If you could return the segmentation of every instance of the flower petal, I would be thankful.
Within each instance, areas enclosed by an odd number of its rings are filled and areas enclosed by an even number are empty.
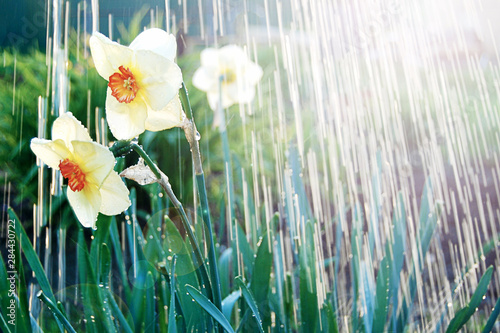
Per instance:
[[[93,142],[76,141],[72,141],[72,145],[74,150],[73,158],[81,170],[85,174],[86,188],[88,183],[93,184],[98,187],[100,187],[113,168],[115,163],[115,160],[113,155],[109,149],[103,146]]]
[[[88,186],[85,186],[83,190],[78,192],[75,192],[68,188],[67,193],[68,200],[76,215],[81,224],[85,227],[94,227],[95,225],[101,204],[101,195],[97,186],[92,185]]]
[[[207,92],[207,98],[211,109],[215,111],[218,107],[220,95],[218,91],[214,92]],[[237,103],[231,96],[224,93],[224,91],[223,90],[222,97],[222,108],[227,108],[236,103]]]
[[[182,82],[182,74],[180,68],[173,62],[151,51],[141,50],[136,52],[136,58],[135,69],[137,73],[139,89],[139,93],[145,100],[148,105],[154,110],[161,110],[177,95]]]
[[[93,60],[97,71],[104,79],[109,80],[109,78],[113,73],[117,72],[119,67],[123,66],[126,68],[131,66],[133,62],[133,56],[134,52],[129,48],[112,41],[102,34],[98,32],[94,32],[89,42]]]
[[[59,169],[59,165],[60,161],[68,157],[71,153],[67,147],[63,140],[58,140],[52,141],[44,139],[33,138],[30,143],[30,147],[37,157],[50,167],[55,169]]]
[[[198,89],[206,92],[218,90],[219,80],[219,74],[217,74],[215,70],[212,70],[206,67],[199,67],[195,72],[192,79],[192,84]]]
[[[231,96],[232,99],[240,103],[249,103],[254,99],[255,95],[255,87],[247,82],[237,82],[230,85],[228,85],[224,88],[224,92],[227,96]]]
[[[256,85],[260,80],[262,78],[263,72],[262,68],[257,64],[253,62],[249,62],[246,67],[244,73],[245,81],[249,83],[248,84],[252,85]]]
[[[91,142],[92,140],[86,128],[82,125],[80,121],[73,116],[71,112],[66,112],[58,117],[53,123],[52,132],[52,140],[56,140],[60,139],[64,141],[67,146],[69,146],[71,141],[76,140],[83,141],[87,141]]]
[[[131,139],[139,135],[145,131],[145,123],[147,116],[147,106],[144,101],[139,98],[135,98],[131,103],[119,103],[111,94],[111,89],[108,88],[108,92],[106,100],[106,118],[111,131],[114,137],[120,140],[126,140]]]
[[[208,67],[213,66],[218,64],[218,50],[214,48],[207,48],[203,50],[202,50],[200,54],[200,62],[202,67]]]
[[[241,47],[233,44],[231,44],[223,47],[218,50],[218,65],[235,69],[238,67],[240,67],[248,61],[247,55]]]
[[[102,199],[101,204],[99,211],[106,215],[115,215],[119,214],[128,208],[131,204],[129,197],[129,192],[127,188],[122,180],[117,173],[113,169],[105,180],[100,189],[101,199]]]
[[[164,109],[157,111],[148,108],[148,116],[145,124],[145,128],[150,131],[159,131],[167,129],[178,126],[182,121],[182,109],[178,95],[172,99],[172,100]]]
[[[142,32],[133,40],[129,47],[133,50],[149,50],[154,52],[174,62],[175,55],[176,57],[177,45],[176,40],[174,36],[161,29],[153,28],[154,29],[149,29]]]

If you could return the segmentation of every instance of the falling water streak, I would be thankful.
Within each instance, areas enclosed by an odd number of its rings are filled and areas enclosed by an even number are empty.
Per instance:
[[[90,135],[91,131],[91,91],[89,88],[87,91],[86,116],[86,127],[89,132]],[[97,137],[97,132],[96,135]]]
[[[182,5],[183,13],[183,30],[186,35],[188,32],[188,24],[187,7],[187,0],[183,0],[183,7]]]
[[[88,50],[86,46],[87,42],[87,0],[82,3],[83,5],[83,39],[84,43],[83,47],[84,55],[83,54],[85,60],[86,59],[88,58]]]
[[[92,32],[99,31],[99,16],[100,18],[99,11],[99,0],[91,0],[91,4],[92,22]]]
[[[14,69],[13,78],[12,99],[12,115],[16,114],[15,113],[16,91],[16,76],[17,70],[16,72],[17,66],[17,58],[15,54],[14,56]]]
[[[113,40],[113,16],[110,12],[108,15],[108,36],[110,40]]]
[[[200,36],[201,40],[205,40],[206,36],[205,35],[205,30],[203,13],[202,0],[198,0],[199,18],[200,32]]]
[[[95,118],[95,125],[96,141],[97,143],[101,143],[102,140],[101,135],[100,117],[101,115],[100,108],[98,107],[96,107],[94,111]],[[88,105],[90,106],[90,101]],[[90,89],[89,92],[90,94]],[[88,99],[90,100],[90,98]]]
[[[151,8],[150,11],[150,23],[149,28],[153,28],[157,27],[155,17],[155,10]]]
[[[165,16],[166,32],[169,33],[170,33],[170,8],[169,4],[170,0],[165,0]]]
[[[80,54],[80,47],[81,35],[80,37],[81,31],[81,2],[78,2],[77,7],[77,21],[76,40],[76,61],[79,62]]]

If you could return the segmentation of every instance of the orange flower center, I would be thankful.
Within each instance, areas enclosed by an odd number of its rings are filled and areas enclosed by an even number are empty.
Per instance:
[[[82,190],[85,186],[86,182],[85,181],[85,175],[77,164],[73,162],[66,158],[65,160],[61,160],[59,164],[59,168],[64,178],[68,179],[68,184],[71,190],[78,192]]]
[[[132,72],[127,68],[125,69],[122,65],[118,68],[120,72],[116,72],[109,77],[109,81],[108,86],[111,88],[112,94],[120,103],[129,103],[135,98],[139,88],[137,84],[134,76]]]

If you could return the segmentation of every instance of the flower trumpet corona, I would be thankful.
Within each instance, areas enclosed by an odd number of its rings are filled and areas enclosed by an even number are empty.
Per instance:
[[[71,113],[67,112],[55,120],[52,129],[52,140],[32,138],[30,146],[38,158],[50,167],[59,170],[68,183],[67,198],[81,224],[85,227],[95,227],[96,220],[99,212],[106,215],[115,215],[121,213],[130,206],[129,191],[117,173],[113,169],[115,162],[114,156],[109,149],[92,141],[86,129]]]
[[[206,92],[209,104],[212,110],[216,110],[219,104],[225,108],[237,103],[249,103],[255,98],[255,87],[261,78],[263,73],[262,68],[257,64],[251,61],[243,49],[236,45],[228,45],[219,49],[209,48],[203,50],[200,55],[201,61],[201,67],[195,71],[192,81],[194,86],[201,90]]]
[[[182,109],[177,95],[182,82],[182,76],[180,68],[174,62],[177,47],[175,37],[160,29],[155,28],[144,31],[136,37],[128,48],[113,41],[96,31],[90,39],[90,47],[94,63],[97,71],[108,83],[106,102],[106,117],[112,133],[117,139],[126,140],[136,137],[146,130],[158,131],[178,126],[182,121]]]

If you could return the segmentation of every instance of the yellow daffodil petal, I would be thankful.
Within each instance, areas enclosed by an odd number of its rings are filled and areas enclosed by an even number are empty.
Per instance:
[[[179,125],[182,121],[182,110],[179,98],[177,95],[164,109],[157,111],[150,109],[148,111],[148,116],[145,124],[146,130],[153,131],[159,131],[175,127]]]
[[[72,154],[71,153],[64,141],[60,139],[53,141],[43,139],[33,138],[30,143],[30,147],[37,157],[41,159],[44,163],[50,167],[55,169],[59,169],[59,165],[60,161],[65,159]]]
[[[108,80],[111,75],[118,71],[120,66],[129,67],[133,64],[134,51],[129,48],[112,41],[102,34],[98,32],[94,32],[90,39],[90,48],[93,60],[97,71],[104,79]]]
[[[174,61],[175,55],[176,57],[177,47],[176,40],[174,36],[161,29],[153,28],[154,29],[149,29],[142,32],[136,37],[129,47],[134,50],[149,50],[154,52],[170,60],[170,61]]]
[[[166,107],[169,102],[177,95],[182,82],[182,76],[180,68],[173,62],[151,51],[140,50],[136,52],[136,59],[135,68],[141,77],[138,79],[139,91],[139,95],[143,97],[148,106],[154,110],[161,110]]]
[[[131,139],[139,135],[145,131],[145,124],[147,116],[147,112],[148,108],[145,102],[141,98],[136,98],[130,103],[119,103],[111,94],[111,90],[108,88],[108,95],[106,99],[106,115],[109,127],[114,137],[120,140],[126,140]]]
[[[86,182],[100,187],[113,168],[115,163],[114,155],[105,147],[94,142],[72,141],[71,143],[74,150],[74,161],[85,175]]]
[[[115,215],[119,214],[125,210],[129,207],[131,203],[129,199],[129,192],[127,188],[124,183],[116,172],[113,169],[105,180],[100,189],[101,197],[101,205],[99,211],[106,215]]]
[[[84,189],[78,192],[75,192],[68,188],[67,193],[68,200],[76,215],[81,224],[85,227],[89,228],[95,226],[95,225],[101,204],[101,195],[97,186],[93,185],[86,185]]]
[[[83,141],[87,141],[91,142],[92,140],[87,130],[81,123],[81,122],[74,117],[71,112],[66,112],[60,116],[54,121],[52,129],[52,140],[56,140],[60,139],[64,141],[67,146],[69,146],[70,142],[74,140]]]

